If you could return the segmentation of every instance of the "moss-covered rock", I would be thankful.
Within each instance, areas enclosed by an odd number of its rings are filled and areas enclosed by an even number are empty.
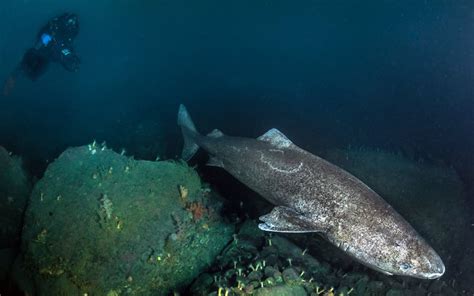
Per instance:
[[[284,286],[278,286],[259,289],[253,294],[256,296],[304,296],[308,295],[305,290],[302,286],[293,286],[288,285]]]
[[[49,166],[44,176],[35,186],[25,218],[25,230],[23,234],[24,252],[24,265],[33,275],[39,295],[116,295],[164,295],[188,285],[199,273],[213,262],[215,257],[232,237],[233,227],[223,222],[219,214],[221,204],[210,191],[203,187],[196,172],[183,163],[139,161],[118,154],[94,143],[86,147],[72,148],[67,150]]]

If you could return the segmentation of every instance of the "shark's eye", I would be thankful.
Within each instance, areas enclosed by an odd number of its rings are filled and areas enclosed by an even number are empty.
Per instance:
[[[411,269],[414,267],[409,263],[405,263],[407,262],[403,263],[400,265],[400,269],[404,271],[406,271]]]

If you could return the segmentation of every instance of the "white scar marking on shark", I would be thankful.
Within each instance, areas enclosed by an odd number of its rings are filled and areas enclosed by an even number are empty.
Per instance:
[[[262,154],[261,153],[260,159],[263,163],[267,164],[272,170],[282,173],[289,174],[293,174],[300,171],[301,170],[303,166],[303,162],[299,162],[301,163],[295,168],[287,170],[276,167],[273,165],[268,161],[264,159],[264,155]]]

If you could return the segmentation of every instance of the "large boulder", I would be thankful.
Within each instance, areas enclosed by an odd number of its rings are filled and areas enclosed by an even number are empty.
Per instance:
[[[233,226],[224,222],[219,214],[221,204],[211,191],[203,187],[196,172],[183,163],[167,161],[138,161],[116,153],[94,143],[88,146],[68,149],[48,167],[43,178],[35,185],[25,217],[25,227],[23,235],[23,266],[32,276],[38,295],[166,295],[187,285],[210,264],[232,237]]]

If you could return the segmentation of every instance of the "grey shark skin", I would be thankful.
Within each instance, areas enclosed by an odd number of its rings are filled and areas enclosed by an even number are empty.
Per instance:
[[[200,146],[211,155],[210,165],[222,167],[241,182],[276,206],[269,214],[260,217],[259,228],[265,231],[295,233],[318,232],[330,242],[361,263],[373,269],[389,275],[400,275],[426,279],[434,279],[443,275],[445,267],[440,257],[416,231],[387,203],[376,193],[361,181],[346,171],[298,147],[276,129],[272,129],[257,139],[226,136],[216,129],[206,137],[198,133],[185,107],[181,104],[178,115],[178,124],[182,130],[185,143],[182,158],[188,161]]]

